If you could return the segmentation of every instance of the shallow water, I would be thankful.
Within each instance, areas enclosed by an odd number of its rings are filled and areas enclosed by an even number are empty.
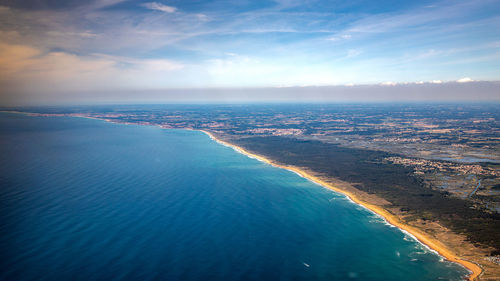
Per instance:
[[[245,156],[215,142],[199,131],[166,130],[156,127],[114,124],[81,118],[38,117],[1,113],[0,118],[0,276],[0,280],[459,280],[467,273],[462,267],[442,260],[396,228],[386,225],[383,220],[342,196],[308,181],[289,171],[273,167]]]

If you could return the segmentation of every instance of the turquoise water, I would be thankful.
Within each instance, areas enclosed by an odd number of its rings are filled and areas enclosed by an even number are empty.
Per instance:
[[[397,229],[389,226],[370,212],[352,203],[342,196],[312,183],[291,172],[270,166],[245,156],[215,142],[199,131],[165,130],[156,127],[114,124],[88,119],[56,117],[35,117],[2,113],[0,117],[0,224],[0,280],[460,280],[467,273],[461,266],[444,261]]]

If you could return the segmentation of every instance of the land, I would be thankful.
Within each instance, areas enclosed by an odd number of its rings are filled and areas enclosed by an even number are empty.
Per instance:
[[[363,196],[349,190],[346,185],[333,184],[324,179],[314,175],[310,172],[306,172],[305,170],[295,166],[286,166],[259,155],[249,152],[243,148],[233,144],[218,139],[210,133],[206,131],[203,131],[213,139],[227,146],[229,146],[246,155],[257,159],[271,165],[292,171],[324,187],[343,194],[347,196],[350,200],[367,208],[384,218],[389,223],[410,233],[422,243],[434,250],[447,259],[453,262],[459,263],[465,267],[470,271],[469,280],[475,280],[483,272],[482,268],[475,263],[459,257],[451,251],[438,240],[428,235],[424,232],[401,221],[399,216],[396,216],[386,210],[379,205],[371,203]]]
[[[34,112],[38,115],[51,115],[76,116],[103,119],[112,122],[155,125],[165,128],[184,128],[208,131],[218,139],[239,147],[248,153],[256,154],[270,160],[272,164],[294,169],[329,188],[335,188],[375,211],[386,212],[381,215],[400,227],[408,229],[427,244],[432,244],[444,256],[480,265],[484,271],[479,277],[483,280],[500,280],[500,267],[498,263],[500,252],[500,115],[500,104],[441,105],[429,104],[387,105],[389,104],[337,105],[215,105],[210,106],[190,105],[57,108],[23,108],[17,110]]]

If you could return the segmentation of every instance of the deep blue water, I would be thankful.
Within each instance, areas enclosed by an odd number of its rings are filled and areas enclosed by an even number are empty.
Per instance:
[[[445,262],[397,229],[386,225],[381,219],[338,194],[320,187],[290,172],[270,166],[240,154],[229,148],[216,143],[200,131],[166,130],[155,127],[113,124],[95,120],[57,117],[34,117],[1,113],[0,121],[0,280],[410,280],[460,280],[467,272],[458,265]]]

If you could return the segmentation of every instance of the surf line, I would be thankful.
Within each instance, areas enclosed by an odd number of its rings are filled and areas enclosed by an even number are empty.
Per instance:
[[[404,233],[408,234],[418,242],[428,248],[436,252],[447,260],[461,265],[469,271],[468,280],[473,281],[483,272],[482,268],[478,265],[472,262],[460,258],[440,242],[427,234],[415,228],[405,224],[396,217],[384,209],[380,207],[363,201],[354,194],[336,187],[296,167],[277,164],[262,156],[250,152],[238,146],[217,138],[211,133],[205,130],[198,130],[204,133],[214,141],[222,145],[229,147],[238,152],[249,157],[260,161],[275,167],[287,170],[293,172],[302,177],[316,184],[328,189],[344,195],[347,199],[360,206],[380,216],[387,223],[398,228]],[[71,114],[66,117],[73,117],[100,120],[105,122],[132,125],[138,124],[119,122],[103,118],[75,114]],[[7,113],[22,114],[36,116],[40,115],[37,113],[16,111],[2,110],[0,112]],[[185,130],[197,130],[191,128],[185,128]],[[151,125],[156,126],[165,129],[158,125]],[[58,116],[52,114],[47,115]]]
[[[205,130],[198,130],[204,133],[216,142],[232,149],[251,158],[256,159],[272,166],[293,172],[302,177],[307,179],[312,182],[330,190],[332,190],[345,196],[352,202],[365,208],[379,216],[387,223],[398,228],[404,233],[408,234],[418,242],[424,246],[434,251],[447,260],[458,264],[466,268],[469,272],[468,280],[473,281],[483,272],[482,268],[478,265],[472,262],[459,257],[436,239],[416,228],[403,223],[399,218],[393,215],[386,210],[380,207],[363,201],[353,193],[343,190],[312,175],[294,166],[287,166],[278,164],[262,156],[248,151],[243,148],[217,138],[211,133]]]

